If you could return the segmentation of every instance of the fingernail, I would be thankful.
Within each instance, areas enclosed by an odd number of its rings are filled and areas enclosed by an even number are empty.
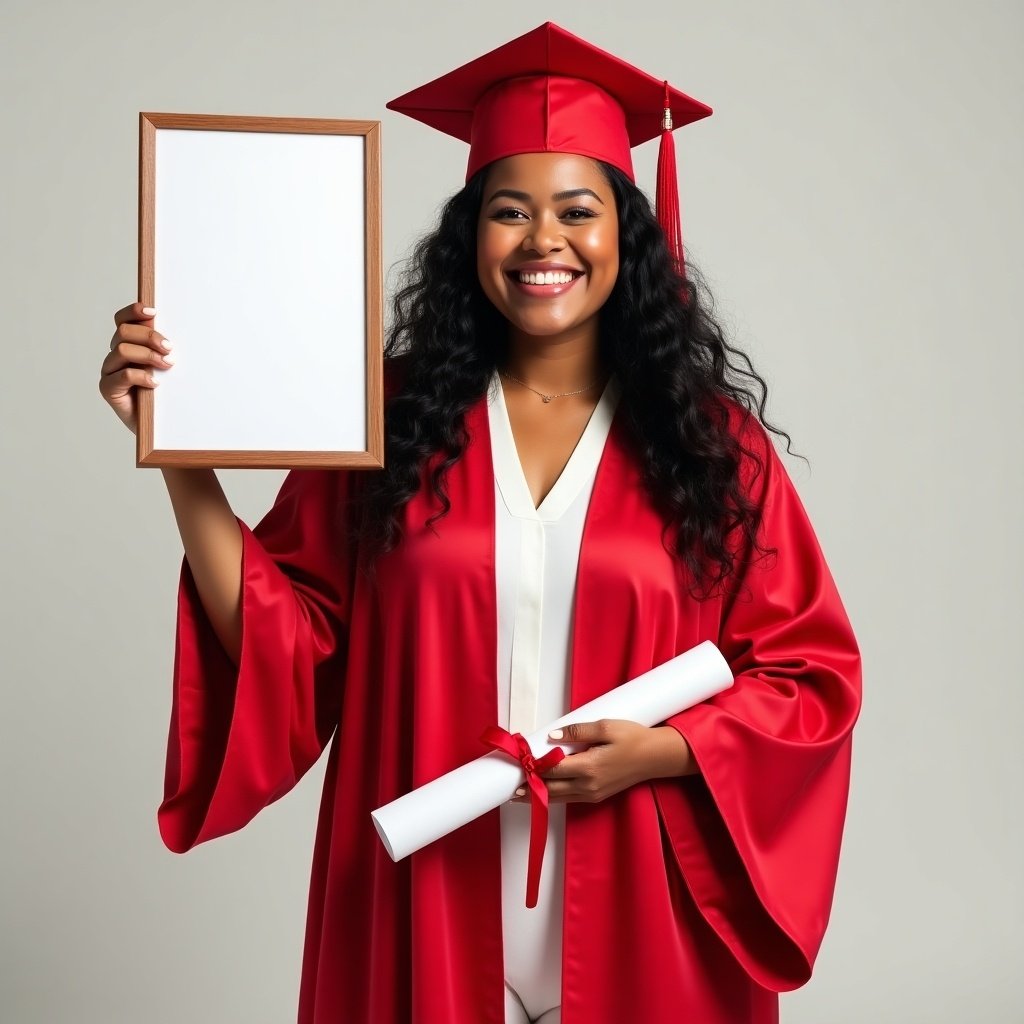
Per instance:
[[[147,316],[151,316],[155,315],[156,310],[152,307],[142,307],[142,313]]]
[[[563,731],[560,729],[555,729],[548,734],[551,739],[561,739],[563,735]]]
[[[169,355],[162,356],[164,362],[168,363],[173,365],[175,361],[173,357]]]
[[[525,795],[525,788],[521,787],[516,790],[515,795],[521,797]]]

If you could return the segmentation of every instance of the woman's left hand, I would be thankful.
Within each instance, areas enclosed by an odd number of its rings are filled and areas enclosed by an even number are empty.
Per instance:
[[[649,727],[625,720],[604,719],[593,722],[563,726],[561,738],[552,733],[550,739],[555,742],[594,744],[579,753],[569,754],[559,763],[539,774],[548,786],[549,802],[599,802],[631,786],[649,779],[694,774],[698,769],[687,742],[677,730],[670,726]],[[512,802],[525,802],[530,798],[524,789]]]

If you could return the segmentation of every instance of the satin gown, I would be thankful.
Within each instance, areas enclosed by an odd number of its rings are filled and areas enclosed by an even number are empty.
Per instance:
[[[252,530],[242,519],[242,651],[238,666],[226,655],[204,611],[186,559],[182,558],[164,794],[156,815],[163,842],[177,853],[236,831],[291,790],[323,753],[328,756],[313,852],[297,1018],[300,1024],[504,1024],[511,957],[503,956],[503,941],[522,935],[526,872],[509,848],[508,812],[496,808],[399,862],[391,861],[369,817],[374,809],[486,752],[481,736],[499,722],[499,544],[495,457],[503,444],[484,391],[465,411],[466,450],[445,475],[446,508],[429,483],[448,453],[439,450],[423,465],[419,488],[401,511],[402,541],[379,560],[373,580],[360,571],[364,551],[344,527],[365,472],[306,469],[290,471],[271,509]],[[621,400],[607,434],[584,514],[572,610],[567,696],[573,709],[708,639],[716,643],[736,676],[731,689],[666,720],[689,744],[700,773],[639,783],[599,803],[564,803],[564,852],[544,867],[549,882],[562,863],[561,1024],[678,1024],[777,1024],[779,995],[807,982],[829,919],[849,787],[852,731],[861,707],[861,658],[852,627],[801,500],[763,426],[723,396],[728,428],[757,459],[742,459],[740,485],[763,516],[760,537],[776,554],[754,560],[747,545],[737,547],[740,594],[697,601],[660,509],[648,494]],[[403,369],[385,360],[385,397],[400,393]]]

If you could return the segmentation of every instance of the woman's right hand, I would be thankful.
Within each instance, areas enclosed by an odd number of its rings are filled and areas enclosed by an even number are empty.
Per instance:
[[[171,349],[164,336],[152,328],[155,313],[145,314],[141,303],[135,302],[114,313],[115,330],[110,343],[110,352],[102,359],[99,392],[132,433],[137,433],[137,417],[136,386],[152,388],[159,383],[150,372],[153,367],[163,370],[171,367],[173,359],[163,355]]]

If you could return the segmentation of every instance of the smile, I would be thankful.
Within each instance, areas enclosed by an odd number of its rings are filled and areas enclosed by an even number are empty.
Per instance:
[[[585,276],[583,272],[556,271],[546,272],[509,272],[505,275],[515,287],[523,294],[540,297],[554,297],[565,293],[574,285],[579,278]]]

